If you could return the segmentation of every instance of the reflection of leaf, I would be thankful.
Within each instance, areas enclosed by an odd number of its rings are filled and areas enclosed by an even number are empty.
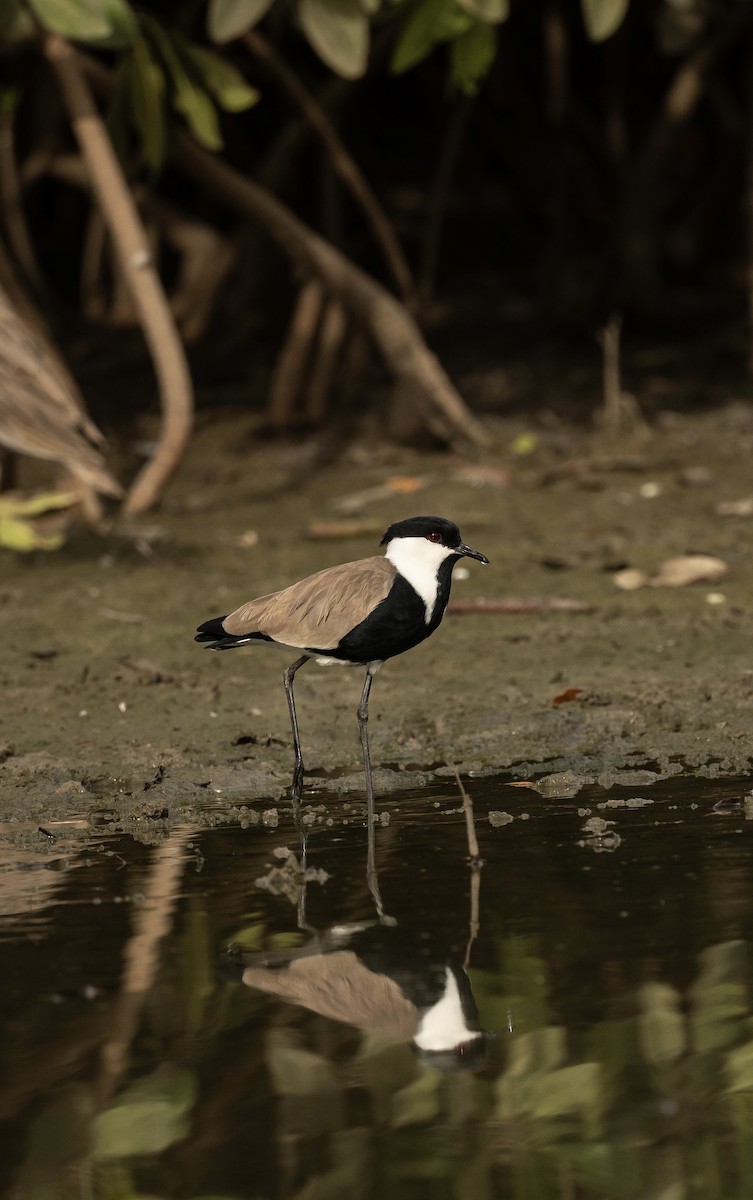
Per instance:
[[[531,939],[519,935],[499,941],[496,950],[498,969],[494,972],[484,972],[472,969],[470,973],[474,993],[485,1025],[503,1030],[509,1026],[520,1034],[547,1025],[549,1018],[547,969],[542,957],[533,951]]]
[[[331,1064],[324,1058],[298,1045],[286,1031],[276,1030],[270,1033],[267,1043],[267,1062],[272,1078],[274,1093],[281,1096],[295,1096],[318,1095],[326,1102],[326,1096],[339,1092],[339,1086]]]
[[[235,933],[228,939],[228,944],[235,944],[249,951],[257,951],[262,949],[264,932],[264,923],[260,920],[256,920]]]
[[[602,1110],[601,1079],[599,1063],[585,1062],[545,1073],[533,1083],[531,1097],[532,1117],[539,1119],[555,1118],[571,1113],[579,1113],[586,1124],[590,1136],[596,1136]]]
[[[399,1089],[409,1086],[420,1072],[415,1056],[406,1044],[387,1043],[377,1035],[367,1033],[362,1042],[358,1057],[358,1066],[364,1085],[370,1092],[375,1119],[379,1122],[386,1122],[390,1119],[393,1094]]]
[[[437,1071],[424,1071],[412,1083],[396,1092],[393,1097],[393,1110],[390,1124],[396,1128],[427,1123],[438,1116],[441,1108],[440,1087],[442,1080]]]
[[[187,917],[182,935],[180,960],[182,979],[181,991],[185,1010],[185,1031],[193,1036],[197,1035],[202,1027],[209,1000],[213,995],[215,975],[207,910],[192,906]]]
[[[95,1119],[93,1157],[100,1159],[159,1153],[172,1144],[185,1138],[189,1131],[189,1114],[195,1100],[196,1084],[192,1072],[170,1065],[164,1065],[151,1075],[139,1080],[120,1094],[115,1104]]]
[[[753,1089],[753,1042],[748,1042],[728,1054],[725,1067],[729,1091],[748,1091]]]
[[[294,1132],[296,1138],[315,1137],[333,1133],[342,1127],[345,1117],[345,1109],[342,1088],[332,1065],[324,1057],[310,1051],[299,1044],[293,1030],[280,1028],[269,1031],[267,1036],[265,1058],[271,1077],[273,1094],[279,1098],[280,1125],[283,1131]]]
[[[737,940],[710,946],[700,955],[701,971],[691,990],[692,1004],[691,1024],[694,1050],[702,1053],[730,1044],[739,1035],[741,1022],[748,1013],[746,983],[748,951],[744,942]]]
[[[35,1116],[30,1124],[27,1136],[27,1158],[25,1169],[49,1168],[76,1158],[87,1153],[92,1106],[88,1089],[82,1085],[72,1085],[47,1103]]]
[[[639,1032],[642,1052],[648,1062],[654,1064],[672,1061],[681,1055],[685,1047],[685,1032],[684,1019],[679,1009],[680,997],[676,989],[667,984],[656,982],[643,984],[639,992],[641,1011],[639,1018]]]
[[[535,1030],[514,1039],[510,1049],[509,1063],[506,1074],[512,1077],[520,1077],[538,1072],[549,1071],[559,1066],[564,1062],[566,1054],[565,1032],[563,1028],[551,1026]]]

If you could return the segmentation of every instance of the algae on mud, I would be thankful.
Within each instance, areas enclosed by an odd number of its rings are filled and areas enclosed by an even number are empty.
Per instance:
[[[379,791],[415,782],[415,774],[458,763],[461,770],[527,776],[565,769],[607,783],[636,768],[659,778],[684,770],[705,774],[745,774],[752,760],[753,664],[750,660],[753,590],[749,519],[722,517],[716,509],[748,495],[753,409],[739,404],[712,415],[675,416],[646,440],[619,447],[623,469],[597,468],[615,448],[598,436],[559,426],[554,437],[540,431],[535,454],[519,459],[501,450],[511,474],[508,487],[473,487],[473,473],[449,471],[447,456],[379,446],[367,453],[360,447],[306,476],[289,444],[256,446],[238,434],[237,421],[215,420],[196,437],[188,460],[156,519],[164,536],[143,556],[135,532],[115,529],[104,537],[76,533],[58,554],[1,558],[0,611],[3,627],[0,811],[3,817],[48,820],[99,810],[132,822],[215,821],[248,802],[283,802],[290,784],[292,759],[281,673],[287,661],[282,652],[252,648],[226,656],[204,654],[192,638],[201,619],[332,563],[375,553],[378,535],[327,543],[304,536],[309,521],[330,516],[335,498],[382,483],[389,474],[422,476],[420,491],[371,501],[365,512],[378,527],[415,512],[436,512],[454,519],[492,560],[486,572],[455,583],[453,597],[557,594],[590,602],[594,612],[449,616],[429,642],[384,667],[372,692],[371,740]],[[351,796],[361,798],[362,778],[355,711],[361,686],[360,672],[311,667],[300,679],[299,712],[309,783],[344,775]],[[625,564],[652,572],[665,557],[700,550],[726,560],[730,570],[709,604],[709,586],[619,592],[612,573]],[[494,428],[500,446],[511,447],[523,423],[510,420]],[[598,465],[592,472],[562,470],[562,465],[587,458]],[[688,486],[689,469],[703,465],[705,486]],[[581,689],[570,703],[552,704],[569,689]]]

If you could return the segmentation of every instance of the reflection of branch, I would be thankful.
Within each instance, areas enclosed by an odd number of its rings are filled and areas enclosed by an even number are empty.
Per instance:
[[[144,511],[155,503],[163,487],[180,462],[191,431],[193,399],[191,382],[185,357],[157,272],[152,261],[148,241],[75,51],[66,39],[47,33],[44,37],[44,49],[55,73],[61,95],[91,178],[91,182],[139,315],[144,335],[149,346],[158,380],[163,410],[163,421],[155,453],[133,483],[124,506],[129,513]]]
[[[462,797],[466,826],[469,855],[472,861],[480,861],[480,856],[478,843],[475,829],[474,816],[472,801],[460,778],[459,772],[456,766],[454,770],[456,780]]]
[[[463,967],[468,968],[472,946],[478,934],[479,928],[480,874],[482,863],[475,827],[473,806],[471,798],[461,780],[457,766],[453,769],[462,799],[465,818],[471,873],[469,933]]]
[[[124,964],[120,992],[108,1026],[109,1035],[102,1047],[100,1072],[95,1088],[95,1103],[98,1110],[104,1107],[127,1067],[129,1049],[138,1028],[139,1014],[147,993],[153,985],[159,962],[159,943],[170,930],[172,914],[176,904],[183,871],[186,843],[195,832],[195,827],[186,826],[177,829],[155,850],[143,904],[135,911],[134,932],[124,950]]]
[[[416,323],[405,307],[384,288],[300,220],[273,196],[229,165],[199,147],[185,135],[178,135],[174,145],[176,161],[181,169],[244,215],[260,222],[291,258],[301,264],[306,272],[318,275],[327,289],[340,299],[363,323],[396,375],[416,388],[422,395],[435,425],[439,424],[446,435],[460,435],[476,446],[489,445],[489,435],[468,409],[436,357],[427,347]]]
[[[363,211],[380,246],[404,300],[410,304],[414,296],[415,288],[410,270],[393,228],[373,191],[342,141],[324,109],[303,85],[298,77],[279,56],[273,46],[256,29],[246,32],[243,40],[253,54],[267,66],[298,103],[306,119],[326,146],[333,168]]]
[[[480,907],[481,862],[471,861],[470,911],[469,918],[469,937],[467,942],[463,965],[464,969],[468,968],[470,960],[471,950],[479,931],[480,923],[479,915]]]

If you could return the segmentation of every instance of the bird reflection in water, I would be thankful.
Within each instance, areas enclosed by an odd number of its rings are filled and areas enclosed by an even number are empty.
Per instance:
[[[393,1042],[410,1043],[423,1064],[447,1071],[478,1068],[485,1062],[488,1033],[482,1029],[467,970],[471,947],[478,930],[480,861],[472,856],[470,931],[464,959],[430,946],[422,930],[408,927],[385,915],[373,866],[367,876],[375,905],[377,919],[316,930],[306,920],[307,851],[305,833],[299,825],[301,846],[298,927],[309,935],[305,944],[292,950],[264,953],[229,952],[233,975],[250,988]],[[375,861],[372,844],[368,862]],[[373,841],[373,826],[368,835]]]

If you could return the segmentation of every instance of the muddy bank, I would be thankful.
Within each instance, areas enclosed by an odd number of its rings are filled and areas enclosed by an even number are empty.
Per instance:
[[[454,459],[358,443],[337,464],[311,470],[311,444],[255,444],[236,420],[215,421],[194,440],[189,460],[159,513],[137,530],[114,530],[103,539],[80,533],[59,554],[0,558],[0,617],[3,627],[0,813],[5,820],[47,821],[95,811],[129,823],[224,819],[285,801],[291,766],[289,726],[281,680],[285,652],[262,648],[210,655],[191,640],[197,623],[330,563],[375,553],[381,532],[393,519],[433,511],[456,519],[466,539],[492,560],[488,569],[470,561],[452,599],[561,596],[588,603],[593,611],[451,616],[425,645],[384,667],[372,690],[371,736],[380,792],[416,782],[457,763],[464,772],[509,772],[514,778],[567,769],[604,785],[639,770],[646,781],[686,770],[699,774],[746,774],[753,759],[753,661],[750,654],[753,606],[750,515],[721,515],[719,508],[749,497],[753,408],[738,403],[713,416],[671,416],[646,438],[618,445],[561,425],[537,427],[531,454],[514,454],[515,438],[532,427],[513,421],[495,426],[501,449],[479,469]],[[310,785],[335,785],[351,800],[361,797],[360,754],[355,718],[362,674],[309,664],[295,681]],[[617,589],[613,572],[626,566],[654,572],[664,558],[698,551],[725,560],[725,577],[680,588]],[[326,542],[305,535],[310,521],[337,519],[336,499],[383,485],[395,475],[402,481],[380,498],[365,499],[357,516],[369,526],[359,535]]]

